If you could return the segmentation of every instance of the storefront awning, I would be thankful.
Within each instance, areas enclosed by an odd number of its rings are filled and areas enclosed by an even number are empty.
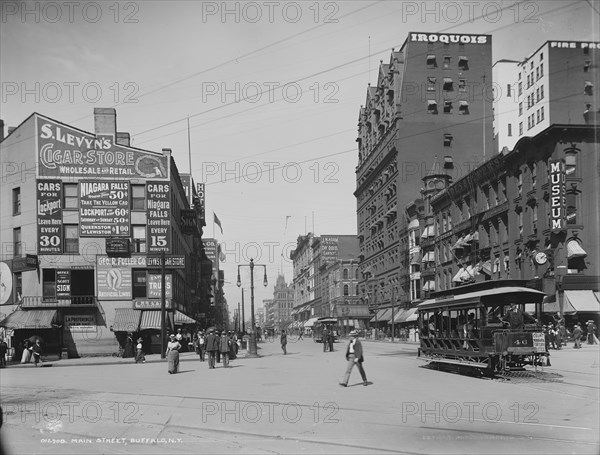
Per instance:
[[[127,332],[134,332],[138,331],[141,317],[143,311],[130,308],[115,308],[115,319],[112,327],[114,332],[120,331]]]
[[[161,330],[161,311],[143,311],[141,318],[140,326],[139,330],[152,329],[156,329]]]
[[[582,248],[578,241],[574,240],[571,240],[567,242],[567,258],[570,259],[581,257],[581,258],[585,258],[587,255],[586,251]]]
[[[19,310],[15,311],[7,316],[4,320],[0,322],[0,327],[3,327],[13,329],[48,329],[52,328],[52,323],[55,322],[57,310],[53,309],[54,310],[26,310],[28,311]]]
[[[318,319],[318,317],[314,317],[306,321],[304,325],[305,328],[309,328],[313,326],[314,324]]]
[[[564,290],[565,298],[565,303],[568,301],[571,306],[578,312],[593,312],[597,313],[600,312],[600,303],[597,299],[593,291],[589,290]]]
[[[371,319],[370,322],[386,322],[390,320],[391,318],[392,309],[390,308],[386,308],[388,309],[379,310],[376,315],[376,316]]]
[[[197,321],[176,310],[174,320],[175,325],[194,324],[196,324]]]
[[[401,314],[400,318],[395,320],[399,323],[410,322],[416,321],[418,317],[417,309],[416,308],[412,308],[407,310],[406,310]]]

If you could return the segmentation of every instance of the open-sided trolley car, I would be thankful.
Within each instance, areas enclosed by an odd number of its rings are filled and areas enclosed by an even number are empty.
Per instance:
[[[313,338],[315,342],[323,343],[323,332],[326,328],[328,331],[333,331],[334,335],[334,341],[337,341],[339,331],[338,322],[337,318],[326,317],[322,317],[317,320],[313,326]]]
[[[420,345],[418,356],[432,362],[474,367],[489,375],[505,370],[523,369],[527,365],[550,365],[545,339],[541,324],[542,303],[545,293],[525,287],[526,282],[521,280],[497,280],[478,283],[432,294],[432,298],[418,305],[420,337]]]

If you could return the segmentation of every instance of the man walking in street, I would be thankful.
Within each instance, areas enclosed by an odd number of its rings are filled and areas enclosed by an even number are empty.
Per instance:
[[[215,364],[216,354],[219,348],[218,340],[214,333],[214,329],[210,329],[206,338],[206,350],[208,354],[208,363],[209,369],[215,369]]]
[[[340,382],[340,386],[347,387],[348,382],[353,368],[356,365],[362,378],[364,387],[368,385],[366,374],[362,365],[364,360],[362,344],[358,339],[358,332],[354,330],[349,333],[351,339],[346,350],[347,368],[342,382]]]
[[[281,347],[283,351],[284,355],[287,355],[286,344],[287,346],[287,335],[285,330],[282,330],[281,337],[280,336]]]
[[[223,368],[229,368],[229,355],[231,347],[231,341],[226,331],[223,330],[220,337],[219,342],[219,352],[220,350],[223,366]]]
[[[326,327],[324,327],[322,333],[323,351],[324,352],[328,351],[327,350],[328,344],[328,331]]]
[[[576,323],[573,330],[574,345],[574,349],[580,349],[581,347],[581,338],[583,334],[583,332],[580,327],[579,323]]]

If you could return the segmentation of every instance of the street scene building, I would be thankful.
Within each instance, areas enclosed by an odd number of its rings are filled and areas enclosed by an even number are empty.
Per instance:
[[[273,291],[273,298],[268,300],[263,300],[265,316],[265,326],[280,330],[287,328],[292,321],[292,312],[294,300],[293,297],[293,290],[291,286],[287,284],[283,275],[278,275]]]
[[[35,113],[2,140],[0,153],[7,173],[1,183],[2,207],[11,209],[0,218],[0,240],[2,244],[3,316],[2,326],[11,331],[12,346],[18,349],[23,340],[34,334],[43,336],[49,352],[75,356],[114,353],[125,340],[128,333],[142,336],[149,352],[160,347],[162,283],[161,278],[161,255],[165,255],[165,301],[169,330],[195,323],[209,305],[203,298],[202,280],[197,279],[207,260],[200,240],[202,221],[199,210],[192,209],[198,196],[188,175],[186,189],[168,148],[159,153],[130,147],[128,133],[117,132],[116,109],[95,108],[94,113],[95,133],[89,133]]]

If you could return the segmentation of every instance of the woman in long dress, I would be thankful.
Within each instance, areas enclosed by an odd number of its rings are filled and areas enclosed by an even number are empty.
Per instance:
[[[179,360],[179,350],[181,349],[181,345],[176,339],[174,334],[170,334],[170,340],[167,345],[166,354],[168,362],[168,370],[169,374],[174,374],[178,372]]]
[[[28,339],[23,342],[23,350],[21,362],[23,364],[29,363],[31,360],[32,352],[31,347],[31,343]]]

